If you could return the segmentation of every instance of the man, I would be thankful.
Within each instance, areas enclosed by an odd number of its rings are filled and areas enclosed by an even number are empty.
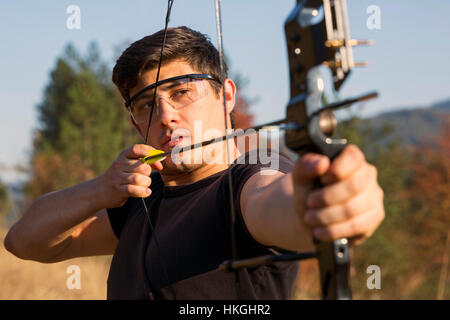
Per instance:
[[[221,84],[218,52],[204,35],[184,27],[168,29],[158,86],[155,87],[163,35],[161,31],[133,43],[118,60],[113,72],[113,80],[126,101],[132,123],[144,138],[148,135],[148,145],[135,145],[123,151],[106,172],[94,179],[73,187],[42,196],[32,204],[22,219],[11,228],[5,240],[5,247],[20,258],[50,263],[83,256],[114,254],[108,280],[108,298],[113,299],[191,299],[258,299],[289,298],[298,271],[296,262],[240,270],[237,282],[234,275],[217,270],[218,264],[232,257],[227,173],[231,169],[233,197],[236,215],[235,231],[237,257],[247,258],[279,251],[313,251],[312,236],[325,241],[346,237],[359,244],[371,235],[384,218],[383,193],[377,182],[377,170],[366,162],[360,149],[350,145],[330,164],[329,158],[316,154],[303,155],[294,165],[285,157],[279,156],[279,169],[274,169],[260,163],[248,164],[251,154],[240,155],[232,139],[200,151],[186,151],[149,165],[140,161],[152,149],[166,151],[225,134],[224,97],[226,109],[226,120],[230,128],[237,87],[229,77]],[[313,191],[313,182],[319,176],[325,187]],[[226,142],[234,161],[231,166],[227,161]]]

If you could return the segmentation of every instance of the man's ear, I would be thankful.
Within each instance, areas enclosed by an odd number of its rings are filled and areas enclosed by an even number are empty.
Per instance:
[[[130,120],[133,125],[137,130],[141,137],[145,140],[145,138],[141,130],[131,114],[130,115]]]
[[[225,95],[227,111],[227,115],[228,113],[229,115],[234,108],[236,100],[236,96],[237,90],[236,86],[233,80],[229,78],[228,77],[225,81]]]

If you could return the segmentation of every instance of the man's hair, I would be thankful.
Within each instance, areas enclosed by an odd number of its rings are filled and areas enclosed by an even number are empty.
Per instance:
[[[221,75],[219,53],[209,40],[208,36],[184,26],[174,28],[168,28],[164,48],[162,60],[163,64],[179,59],[186,61],[192,68],[198,72],[208,74],[219,80],[222,79]],[[125,101],[130,98],[130,89],[134,87],[138,84],[139,79],[146,71],[158,68],[164,36],[164,30],[160,30],[133,43],[126,49],[118,59],[113,70],[112,81],[118,88]],[[221,88],[221,84],[215,81],[209,81],[217,97]],[[224,76],[227,77],[227,67],[224,62]]]

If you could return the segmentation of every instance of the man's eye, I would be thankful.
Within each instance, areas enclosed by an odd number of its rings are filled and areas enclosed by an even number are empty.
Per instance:
[[[142,103],[135,106],[134,107],[132,110],[132,112],[137,113],[145,112],[149,109],[152,108],[153,105],[151,101],[143,103]]]
[[[190,91],[187,89],[182,89],[178,90],[174,93],[172,94],[172,98],[176,98],[184,95],[188,93]]]
[[[152,108],[154,104],[153,99],[152,101],[148,101],[143,104],[140,108],[142,110],[150,108]]]

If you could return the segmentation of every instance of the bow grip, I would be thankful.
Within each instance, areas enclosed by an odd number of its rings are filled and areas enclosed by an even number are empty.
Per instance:
[[[350,286],[350,261],[348,240],[345,238],[338,239],[331,242],[321,241],[313,237],[313,241],[316,248],[320,272],[320,279],[322,291],[322,299],[329,300],[350,300],[352,297]],[[340,148],[335,146],[327,152],[330,154],[337,152],[330,158],[330,162],[342,151],[345,146],[341,146]],[[321,188],[324,186],[323,185],[318,177],[314,182],[314,189]]]

